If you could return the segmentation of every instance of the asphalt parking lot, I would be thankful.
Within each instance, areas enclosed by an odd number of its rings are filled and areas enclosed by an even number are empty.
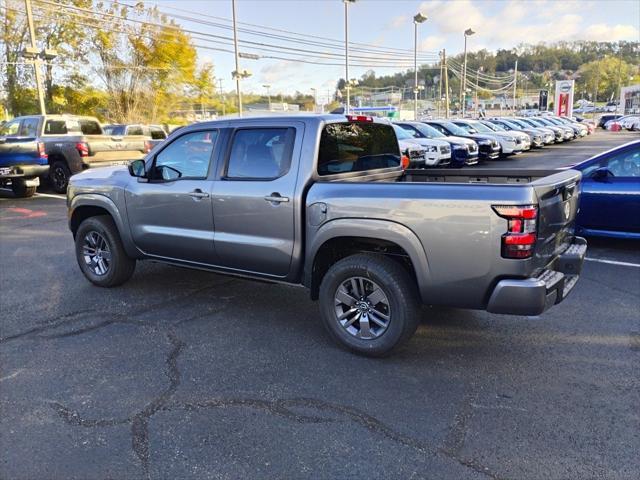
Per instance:
[[[504,479],[637,479],[640,468],[640,249],[639,243],[592,239],[582,278],[568,299],[540,317],[509,317],[474,311],[425,307],[422,325],[409,345],[387,359],[362,358],[341,350],[327,337],[318,319],[318,308],[303,289],[242,280],[146,262],[139,263],[133,279],[124,286],[108,290],[89,285],[75,263],[64,198],[44,193],[29,199],[16,199],[4,191],[0,196],[0,479],[356,478]],[[548,169],[570,164],[638,136],[597,132],[594,136],[492,164]]]

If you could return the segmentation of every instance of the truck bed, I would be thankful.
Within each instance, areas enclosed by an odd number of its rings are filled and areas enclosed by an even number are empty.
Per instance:
[[[406,170],[404,176],[399,180],[406,182],[427,182],[450,183],[471,183],[494,184],[513,184],[530,183],[541,178],[550,176],[561,172],[557,170],[493,168],[465,168],[460,170],[448,169],[414,169]]]

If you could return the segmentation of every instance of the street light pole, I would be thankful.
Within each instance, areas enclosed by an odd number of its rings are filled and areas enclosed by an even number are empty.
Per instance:
[[[466,84],[467,62],[467,37],[468,37],[476,33],[470,28],[464,31],[464,62],[462,76],[460,94],[462,105],[462,118],[465,114],[466,104]]]
[[[36,55],[33,59],[37,91],[41,115],[46,115],[44,96],[44,91],[43,93],[39,56]],[[32,52],[37,50],[35,31],[30,0],[25,0],[25,8],[27,16],[30,39]]]
[[[237,33],[236,10],[235,0],[232,0],[232,7],[233,29],[234,48],[235,58],[235,70],[234,77],[235,75],[236,84],[238,107],[238,111],[239,117],[242,117],[242,96],[240,82],[239,54],[238,50]]]
[[[418,121],[418,96],[419,92],[418,85],[417,55],[418,41],[418,24],[425,22],[427,20],[427,16],[422,14],[423,13],[419,12],[414,16],[414,120]]]

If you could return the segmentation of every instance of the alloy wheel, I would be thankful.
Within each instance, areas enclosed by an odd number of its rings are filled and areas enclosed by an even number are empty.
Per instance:
[[[370,279],[362,277],[350,277],[339,285],[334,296],[335,312],[338,323],[350,334],[358,338],[368,340],[380,337],[388,328],[391,318],[391,313],[389,301],[385,293],[380,286]]]
[[[95,275],[102,276],[106,275],[109,271],[111,264],[111,251],[108,242],[102,234],[96,231],[90,231],[85,235],[82,250],[82,255],[85,263],[88,267]]]

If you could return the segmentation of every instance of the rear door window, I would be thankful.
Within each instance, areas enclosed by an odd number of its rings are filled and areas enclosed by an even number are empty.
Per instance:
[[[84,119],[80,119],[78,122],[80,127],[81,132],[85,135],[98,135],[103,134],[100,125],[96,121]]]
[[[63,135],[68,133],[66,121],[62,120],[47,120],[45,124],[44,133],[46,135]]]
[[[290,168],[295,130],[291,128],[248,128],[237,130],[233,138],[233,142],[227,168],[226,178],[235,179],[248,179],[271,180],[278,178],[286,174]]]
[[[343,123],[333,123],[326,125],[322,131],[318,159],[318,175],[328,175],[351,172],[360,172],[384,168],[399,167],[401,163],[401,159],[397,137],[391,125],[376,123]]]
[[[127,128],[127,135],[144,135],[142,126],[136,125],[132,125]]]
[[[154,140],[158,140],[165,139],[166,137],[166,133],[161,129],[157,127],[150,127],[150,131],[151,137]]]
[[[25,118],[22,122],[20,129],[19,136],[24,137],[34,137],[37,135],[37,131],[39,120],[36,118]]]

